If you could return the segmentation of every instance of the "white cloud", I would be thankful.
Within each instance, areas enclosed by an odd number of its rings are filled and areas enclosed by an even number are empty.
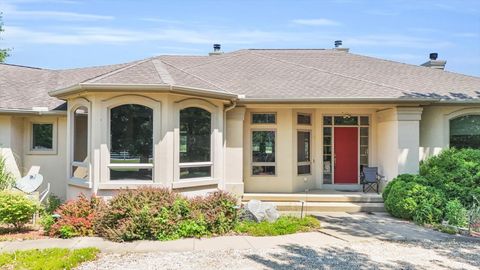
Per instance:
[[[344,44],[347,46],[353,46],[357,45],[364,46],[394,47],[405,48],[432,49],[432,45],[436,48],[442,48],[449,47],[453,45],[450,41],[443,41],[426,38],[412,37],[414,36],[399,35],[385,34],[383,35],[368,35],[348,38],[344,39]]]
[[[479,33],[467,32],[463,32],[465,33],[457,33],[452,35],[456,37],[475,38],[480,36]]]
[[[114,16],[84,13],[72,12],[65,11],[45,10],[27,10],[19,9],[11,0],[10,2],[6,1],[7,2],[0,3],[0,11],[2,11],[4,16],[9,19],[20,19],[24,20],[41,19],[55,20],[68,21],[88,21],[109,20],[113,20]]]
[[[329,19],[322,18],[318,18],[316,19],[298,19],[292,20],[293,23],[301,25],[316,26],[333,26],[340,25],[340,23]]]

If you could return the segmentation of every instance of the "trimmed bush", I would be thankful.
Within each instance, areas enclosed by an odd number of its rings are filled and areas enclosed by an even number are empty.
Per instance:
[[[149,240],[170,240],[185,237],[199,237],[208,235],[225,233],[233,229],[236,223],[235,205],[236,201],[234,197],[223,192],[217,192],[207,196],[188,199],[168,189],[154,188],[142,188],[135,190],[123,190],[113,197],[99,215],[96,224],[96,230],[97,234],[108,239],[116,241]]]
[[[18,229],[19,228],[23,227],[26,223],[30,221],[33,215],[39,208],[38,204],[32,200],[26,197],[24,193],[9,191],[0,191],[0,223],[11,225]]]
[[[472,205],[474,196],[480,199],[480,150],[472,149],[464,149],[460,150],[454,149],[449,149],[441,152],[439,155],[431,157],[421,164],[420,169],[420,175],[424,177],[427,185],[435,187],[443,191],[448,200],[452,200],[459,199],[463,206],[468,206]]]
[[[89,199],[82,195],[76,200],[69,201],[62,205],[54,212],[60,216],[52,225],[52,220],[46,217],[42,222],[42,223],[46,232],[51,236],[58,236],[64,238],[69,238],[77,236],[93,236],[95,231],[94,228],[96,218],[99,210],[104,207],[104,203],[102,199],[93,196]]]
[[[459,200],[451,200],[453,201],[448,201],[445,208],[445,220],[451,225],[452,225],[460,227],[466,227],[468,224],[468,215],[467,211],[463,206]]]
[[[440,222],[442,218],[443,214],[442,210],[445,202],[445,198],[441,191],[431,187],[425,186],[415,182],[407,182],[399,180],[394,180],[390,185],[389,193],[385,202],[385,206],[388,212],[397,217],[413,220],[419,224]]]

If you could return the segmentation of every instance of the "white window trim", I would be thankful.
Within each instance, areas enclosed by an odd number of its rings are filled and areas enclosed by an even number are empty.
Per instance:
[[[34,117],[29,120],[27,124],[27,130],[26,134],[27,138],[26,139],[28,143],[26,145],[26,151],[28,155],[57,155],[58,151],[57,152],[58,138],[58,118],[52,118]],[[52,131],[52,149],[33,149],[33,124],[53,124]]]
[[[254,126],[265,125],[277,125],[278,119],[278,117],[277,112],[250,112],[250,125]],[[273,123],[254,123],[253,120],[253,115],[257,115],[255,114],[273,114],[275,117],[275,122]]]
[[[311,129],[307,129],[299,128],[296,133],[296,144],[297,150],[296,161],[297,163],[296,172],[298,176],[308,176],[312,175],[313,168],[312,167],[312,155],[312,142],[313,140],[312,131]],[[298,161],[298,132],[308,132],[309,134],[309,161]],[[301,166],[305,166],[308,165],[310,166],[310,172],[308,173],[302,174],[298,173],[298,167]]]
[[[277,162],[278,158],[277,156],[278,148],[278,144],[277,129],[275,128],[254,128],[250,130],[250,162],[251,160],[250,167],[250,176],[253,177],[276,177],[278,174],[278,170]],[[275,162],[253,162],[253,132],[257,132],[255,131],[273,131],[275,135]],[[275,174],[269,175],[262,175],[254,174],[253,171],[253,167],[256,166],[271,166],[275,167]],[[270,125],[274,125],[272,124],[267,124]]]
[[[445,115],[444,118],[444,130],[443,132],[444,136],[444,140],[443,140],[445,149],[450,147],[450,120],[463,116],[470,115],[480,115],[480,107],[475,107],[473,108],[466,108],[454,111]]]
[[[215,105],[205,100],[197,98],[188,98],[175,103],[175,118],[174,141],[174,180],[172,183],[172,188],[178,188],[218,184],[220,176],[217,173],[217,167],[222,165],[221,164],[217,164],[219,159],[217,156],[217,149],[216,143],[218,130],[220,129],[219,120],[220,113],[218,112],[219,108]],[[211,114],[211,124],[210,147],[210,161],[204,162],[180,162],[180,111],[187,108],[191,108],[191,107],[203,109],[207,111]],[[183,168],[191,168],[194,167],[210,167],[211,173],[211,177],[184,178],[180,179],[180,170]]]
[[[92,169],[90,156],[91,156],[91,114],[91,104],[87,99],[79,98],[70,102],[74,105],[69,108],[69,121],[67,127],[69,136],[68,155],[68,160],[70,165],[68,166],[67,171],[68,183],[71,185],[89,188],[92,188]],[[87,156],[84,162],[74,161],[75,127],[75,111],[81,107],[85,107],[88,111],[87,128],[88,126],[87,139]],[[88,170],[88,174],[87,178],[78,178],[73,176],[72,166],[85,168]]]
[[[139,184],[150,184],[158,181],[157,176],[157,165],[159,157],[156,154],[156,148],[160,141],[161,127],[161,102],[141,95],[120,95],[102,102],[102,116],[104,125],[106,125],[102,132],[102,139],[101,156],[102,162],[101,171],[101,183],[111,183],[115,186],[131,183],[136,185]],[[129,104],[140,105],[152,109],[153,117],[153,122],[152,157],[153,163],[118,164],[114,163],[110,163],[110,153],[109,149],[111,149],[110,132],[110,125],[111,127],[110,117],[111,109],[120,106]],[[150,180],[127,179],[117,180],[111,180],[110,175],[110,168],[152,168],[152,179]]]

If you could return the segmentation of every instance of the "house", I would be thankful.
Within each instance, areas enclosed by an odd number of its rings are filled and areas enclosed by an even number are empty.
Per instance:
[[[121,188],[135,188],[147,185],[167,187],[190,194],[202,193],[219,188],[239,194],[255,192],[291,193],[312,189],[358,189],[360,169],[364,166],[376,166],[388,181],[402,173],[418,172],[420,161],[450,146],[480,148],[480,78],[444,71],[445,63],[434,54],[421,67],[354,54],[339,46],[333,49],[247,49],[223,54],[217,44],[215,49],[209,56],[160,56],[124,64],[61,70],[53,70],[5,64],[0,64],[0,147],[9,169],[18,177],[26,173],[31,166],[38,165],[45,179],[52,184],[52,193],[64,198],[72,198],[81,193],[109,196]]]

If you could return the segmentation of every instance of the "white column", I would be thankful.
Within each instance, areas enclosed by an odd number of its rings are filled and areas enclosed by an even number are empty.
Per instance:
[[[419,123],[421,119],[422,107],[398,107],[378,112],[377,117],[377,149],[378,163],[381,173],[385,176],[388,181],[400,174],[409,173],[418,173],[419,167],[419,144],[420,138],[419,127]]]
[[[246,108],[238,107],[226,113],[226,124],[225,147],[225,168],[224,172],[225,176],[225,190],[233,193],[237,195],[243,195],[244,191],[243,172],[243,127]]]

